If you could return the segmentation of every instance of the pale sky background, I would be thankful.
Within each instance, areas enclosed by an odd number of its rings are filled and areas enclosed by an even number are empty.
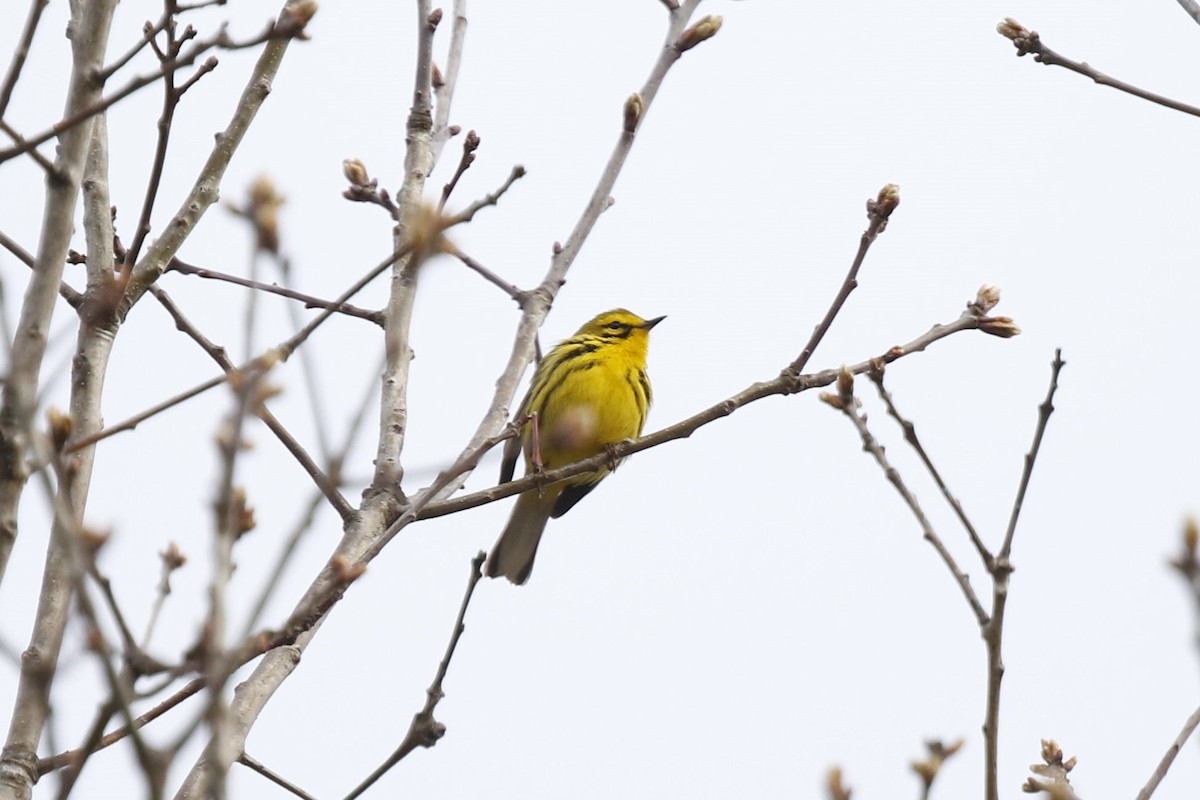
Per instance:
[[[999,545],[1057,346],[1068,363],[1016,540],[1007,627],[1001,758],[1003,796],[1016,797],[1045,737],[1079,758],[1073,782],[1084,797],[1134,797],[1200,698],[1192,602],[1165,561],[1176,553],[1185,516],[1200,511],[1197,220],[1200,121],[1021,58],[993,28],[1012,15],[1063,54],[1182,101],[1200,101],[1200,28],[1171,0],[806,3],[711,0],[700,11],[725,16],[720,35],[682,57],[649,112],[613,196],[542,331],[547,346],[614,305],[669,319],[652,334],[653,430],[670,424],[777,372],[794,358],[839,287],[866,223],[863,203],[889,181],[900,185],[902,203],[868,257],[856,291],[810,364],[812,370],[863,360],[955,318],[982,283],[997,284],[1023,335],[1011,340],[962,333],[889,368],[888,384],[989,544]],[[551,522],[529,586],[480,585],[436,715],[449,729],[435,749],[415,752],[366,796],[533,798],[822,797],[825,770],[839,763],[857,799],[918,796],[909,764],[928,738],[967,739],[933,791],[940,798],[981,797],[985,648],[957,587],[845,419],[809,394],[760,401],[684,440],[637,455],[567,517]],[[518,162],[529,175],[453,239],[466,251],[519,286],[534,286],[576,221],[619,132],[622,101],[642,84],[663,40],[666,13],[656,0],[587,3],[474,1],[453,120],[484,140],[450,207],[491,192]],[[398,745],[444,651],[474,553],[492,546],[512,500],[409,527],[349,592],[251,733],[246,751],[322,799],[342,796]],[[326,3],[287,56],[273,92],[225,177],[222,197],[240,203],[254,177],[267,173],[287,197],[280,224],[298,288],[331,298],[391,250],[390,222],[382,210],[342,200],[341,159],[359,157],[389,190],[399,186],[415,41],[411,3]],[[114,536],[100,559],[137,631],[144,626],[158,577],[157,552],[175,540],[191,559],[176,580],[151,652],[172,661],[194,641],[205,610],[217,457],[211,437],[233,401],[221,390],[101,445],[87,519]],[[416,490],[459,451],[485,409],[519,316],[509,298],[447,259],[426,268],[416,303],[406,490]],[[132,312],[117,344],[104,403],[111,424],[215,374],[215,368],[149,299]],[[261,525],[239,544],[232,602],[246,604],[310,492],[308,481],[267,430],[255,425],[241,474]],[[179,113],[156,225],[176,210],[243,86],[254,55],[221,53],[219,68],[189,92]],[[336,440],[378,370],[382,339],[368,322],[335,318],[311,342],[328,427]],[[161,97],[151,88],[111,114],[113,194],[126,242],[141,200]],[[0,593],[0,639],[13,650],[26,646],[46,546],[45,502],[32,486],[22,507],[22,533]],[[62,0],[52,0],[9,120],[27,134],[58,119],[68,61]],[[989,584],[963,533],[864,382],[860,384],[873,428],[982,594]],[[74,625],[55,687],[55,750],[78,744],[99,700],[97,671]],[[169,274],[161,284],[210,337],[241,357],[243,289]],[[43,195],[38,171],[20,162],[0,165],[0,228],[33,250]],[[249,235],[225,210],[213,209],[180,254],[188,262],[245,273]],[[336,515],[324,511],[265,619],[281,621],[341,536]],[[78,797],[138,796],[131,751],[119,746],[90,761]],[[273,374],[286,392],[272,407],[315,452],[316,438],[297,357]],[[278,6],[246,0],[192,19],[204,31],[228,17],[236,36],[256,34]],[[1189,742],[1156,798],[1193,798],[1200,783],[1200,743]],[[109,54],[122,53],[160,6],[128,0],[119,7]],[[66,406],[70,332],[59,334],[47,363],[47,403]],[[267,347],[290,333],[283,301],[265,297],[256,341]],[[244,767],[233,768],[234,797],[289,797]],[[350,460],[352,503],[371,474],[371,425]],[[15,316],[27,271],[0,252],[7,312]],[[0,7],[0,53],[10,53],[27,4],[11,0]],[[145,731],[157,743],[201,709],[195,699]],[[17,667],[0,663],[0,719],[8,719]],[[458,161],[454,140],[429,187],[434,197]],[[469,490],[496,482],[498,453],[469,480]],[[382,279],[355,302],[378,308],[387,290]],[[54,329],[74,330],[68,307],[59,304]],[[195,749],[178,759],[172,787],[192,764]]]

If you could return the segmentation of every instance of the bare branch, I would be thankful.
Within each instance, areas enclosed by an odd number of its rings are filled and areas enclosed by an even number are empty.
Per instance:
[[[1018,57],[1033,53],[1035,61],[1051,66],[1058,66],[1089,78],[1098,84],[1110,87],[1162,106],[1194,116],[1200,116],[1200,107],[1180,102],[1146,90],[1107,75],[1093,68],[1085,62],[1078,62],[1061,55],[1043,44],[1038,33],[1025,28],[1011,18],[1007,18],[996,26],[999,33],[1012,41],[1017,50]]]
[[[277,295],[302,302],[306,308],[331,309],[335,312],[363,319],[382,326],[381,312],[368,310],[346,303],[339,304],[281,286],[247,279],[234,275],[191,265],[173,258],[167,271],[201,278],[221,281]]]
[[[932,526],[915,496],[910,491],[897,470],[891,465],[886,456],[884,447],[878,443],[867,427],[865,414],[861,414],[859,402],[853,393],[853,375],[848,371],[843,371],[838,380],[838,393],[834,395],[823,395],[822,398],[841,411],[854,425],[862,439],[864,450],[871,454],[921,526],[924,537],[933,547],[954,578],[980,626],[987,625],[988,616],[970,583],[969,576],[961,569]]]
[[[423,708],[414,715],[404,739],[388,759],[357,787],[346,796],[345,800],[355,800],[396,764],[418,747],[433,747],[445,732],[445,726],[434,718],[433,713],[437,705],[444,696],[443,683],[458,642],[465,629],[464,619],[475,589],[482,577],[481,568],[487,554],[481,551],[472,559],[470,576],[447,649],[438,667],[433,682],[427,690],[427,699]]]
[[[458,259],[465,265],[476,272],[491,283],[504,291],[520,306],[525,300],[527,293],[501,278],[482,264],[452,245],[447,252]]]
[[[884,387],[884,371],[880,369],[868,373],[887,409],[888,413],[900,425],[906,440],[915,451],[963,526],[987,570],[991,571],[995,559],[982,540],[956,496],[950,491],[941,474],[933,464],[927,452],[918,438],[914,424],[900,414],[889,391]]]
[[[1149,800],[1170,768],[1174,760],[1196,728],[1200,723],[1200,708],[1197,708],[1186,721],[1182,729],[1159,763],[1151,777],[1143,788],[1138,793],[1136,800]]]
[[[431,144],[431,152],[434,163],[438,162],[443,148],[447,141],[457,132],[457,128],[449,125],[449,117],[460,70],[468,21],[466,14],[466,0],[455,0],[453,8],[454,20],[448,52],[445,71],[440,85],[434,86],[434,95],[436,103]]]
[[[894,184],[887,184],[881,189],[876,198],[867,202],[869,225],[860,238],[859,248],[841,288],[823,319],[816,327],[812,335],[797,358],[788,369],[795,374],[800,374],[851,293],[857,286],[857,276],[868,250],[879,234],[885,230],[890,215],[899,204],[899,187]]]
[[[14,49],[8,70],[0,87],[0,120],[4,117],[14,89],[18,81],[43,12],[49,4],[49,0],[32,0],[24,27],[17,45]]]
[[[238,758],[238,762],[251,769],[302,800],[316,800],[313,796],[268,768],[260,762],[243,752]]]
[[[1039,414],[1032,446],[1024,461],[1024,467],[1005,537],[990,571],[993,581],[993,594],[990,621],[983,626],[982,633],[987,652],[987,698],[983,730],[985,742],[985,800],[999,800],[999,721],[1001,686],[1005,669],[1002,656],[1002,639],[1010,577],[1013,570],[1010,560],[1013,537],[1033,468],[1053,407],[1053,400],[1058,384],[1058,377],[1064,364],[1060,348],[1055,354],[1052,364],[1050,385],[1045,399],[1039,407]]]

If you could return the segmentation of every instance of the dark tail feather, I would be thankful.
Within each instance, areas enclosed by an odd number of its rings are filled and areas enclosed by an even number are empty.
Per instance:
[[[486,566],[486,576],[493,578],[503,576],[516,585],[523,585],[530,576],[539,543],[556,498],[547,494],[539,498],[537,490],[521,494],[508,522],[492,550]]]

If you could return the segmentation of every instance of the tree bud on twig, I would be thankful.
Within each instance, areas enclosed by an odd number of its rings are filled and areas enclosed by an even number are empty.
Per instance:
[[[1184,538],[1185,547],[1189,555],[1194,559],[1197,551],[1198,541],[1200,541],[1200,528],[1195,517],[1189,517],[1185,525]]]
[[[1031,765],[1030,769],[1037,777],[1028,777],[1021,789],[1027,793],[1045,792],[1054,800],[1076,800],[1076,795],[1067,776],[1076,764],[1074,757],[1064,762],[1062,749],[1052,740],[1042,740],[1042,758],[1045,763]]]
[[[159,554],[165,570],[172,571],[181,568],[186,564],[187,558],[179,549],[177,544],[173,541],[168,544],[167,549]]]
[[[854,376],[848,368],[843,367],[838,376],[836,383],[839,397],[846,408],[852,407],[853,399]]]
[[[463,145],[463,151],[469,153],[475,151],[480,146],[481,140],[476,131],[472,129],[468,132]]]
[[[624,105],[624,117],[623,130],[627,133],[631,133],[635,132],[641,117],[644,107],[642,99],[639,93],[635,92],[629,96]]]
[[[431,84],[433,89],[441,89],[444,85],[444,79],[440,69],[436,63],[431,63]]]
[[[345,159],[342,163],[344,176],[353,186],[366,188],[370,186],[370,178],[366,167],[359,159]]]
[[[911,762],[910,767],[918,774],[927,790],[931,787],[945,761],[958,752],[965,740],[960,739],[951,744],[947,745],[940,741],[927,741],[926,746],[928,753],[926,760]]]
[[[1011,318],[1002,316],[986,318],[980,321],[979,329],[985,333],[1003,338],[1011,338],[1020,334],[1021,330],[1014,322]]]
[[[832,767],[827,774],[827,789],[830,800],[850,800],[851,796],[851,790],[844,785],[842,770],[838,767]]]
[[[428,16],[427,21],[430,31],[435,31],[443,17],[443,10],[440,8],[436,8]]]
[[[868,217],[879,217],[885,222],[900,202],[898,185],[890,183],[882,188],[876,198],[867,200]]]
[[[1030,37],[1031,31],[1027,29],[1014,19],[1010,17],[1006,17],[1003,21],[997,24],[996,29],[999,34],[1014,41],[1021,39],[1026,39]]]
[[[1000,288],[992,285],[984,285],[980,287],[973,305],[981,314],[985,314],[991,311],[1000,301]]]
[[[681,52],[689,50],[704,41],[714,36],[722,26],[723,18],[719,16],[707,15],[683,32],[676,44],[676,48]]]

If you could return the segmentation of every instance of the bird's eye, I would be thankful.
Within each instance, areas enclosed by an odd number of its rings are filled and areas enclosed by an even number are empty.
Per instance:
[[[618,321],[611,321],[606,327],[611,330],[617,331],[623,329],[623,324]]]

